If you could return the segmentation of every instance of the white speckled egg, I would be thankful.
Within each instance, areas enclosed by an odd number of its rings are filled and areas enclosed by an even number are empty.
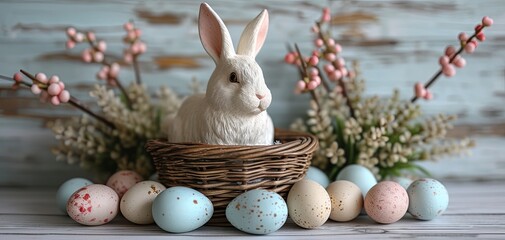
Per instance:
[[[128,189],[137,183],[144,180],[143,179],[138,173],[128,170],[122,170],[115,173],[107,180],[106,185],[110,187],[116,191],[119,196],[120,200],[124,194],[128,191]]]
[[[423,178],[415,181],[411,184],[407,190],[410,199],[408,211],[414,218],[422,220],[431,220],[440,215],[447,209],[449,201],[449,196],[448,192],[442,183],[434,179]]]
[[[343,180],[339,180],[330,184],[326,189],[330,197],[331,201],[331,212],[329,218],[335,221],[342,222],[349,221],[355,219],[360,213],[363,206],[363,197],[360,188],[355,184],[349,181]]]
[[[287,220],[288,212],[287,206],[283,198],[279,194],[270,191],[257,189],[258,190],[251,190],[240,195],[235,198],[227,205],[226,212],[226,217],[231,224],[236,228],[242,231],[253,234],[268,234],[276,231],[282,227]]]
[[[203,194],[193,189],[185,187],[171,187],[160,193],[155,199],[152,206],[152,215],[156,224],[165,231],[175,233],[180,233],[192,231],[202,226],[209,221],[213,214],[214,209],[211,201]]]
[[[67,212],[70,217],[77,222],[84,225],[101,225],[109,222],[117,215],[119,204],[119,198],[116,192],[108,186],[100,184],[92,184],[77,190],[70,198],[67,205]]]
[[[67,204],[69,199],[72,194],[81,188],[86,186],[89,185],[93,184],[90,180],[82,178],[73,178],[66,181],[59,187],[57,192],[56,194],[56,198],[58,207],[62,212],[67,213]]]
[[[136,184],[132,187],[125,193],[121,199],[120,206],[121,212],[126,219],[134,223],[139,224],[150,224],[155,222],[152,216],[152,204],[154,200],[162,191],[166,189],[162,184],[154,181],[143,181]]]
[[[352,182],[358,186],[361,190],[363,196],[364,198],[371,187],[378,183],[374,175],[370,170],[363,166],[355,164],[349,165],[342,169],[337,176],[336,180],[346,180]]]
[[[318,227],[324,224],[328,219],[331,212],[331,201],[329,196],[325,189],[319,184],[314,181],[306,179],[303,179],[293,185],[288,194],[287,200],[289,215],[290,217],[298,226],[309,229]]]
[[[384,181],[378,183],[369,190],[365,198],[364,205],[366,212],[370,218],[379,223],[388,224],[393,223],[401,219],[407,211],[409,203],[409,199],[406,190],[398,183],[391,181]]]
[[[320,184],[325,188],[330,184],[329,178],[328,177],[323,171],[318,168],[311,166],[308,169],[308,170],[304,179],[309,179],[314,181]]]

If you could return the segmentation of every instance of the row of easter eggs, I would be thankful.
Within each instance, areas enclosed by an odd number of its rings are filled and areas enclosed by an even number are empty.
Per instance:
[[[255,234],[267,234],[278,230],[284,225],[289,215],[295,223],[301,227],[309,229],[323,225],[329,219],[336,221],[349,221],[359,216],[363,206],[370,217],[378,223],[392,223],[403,217],[408,207],[414,217],[427,220],[442,213],[447,206],[435,201],[424,193],[429,191],[434,196],[440,197],[448,194],[441,184],[434,180],[421,179],[410,185],[408,195],[398,183],[388,181],[377,183],[370,171],[358,165],[352,165],[342,170],[336,181],[328,185],[326,189],[321,185],[326,185],[318,170],[311,167],[306,179],[295,183],[288,194],[287,203],[277,193],[259,189],[245,192],[234,199],[227,206],[226,217],[233,226],[245,232]],[[150,224],[154,222],[165,231],[176,233],[192,231],[202,226],[213,216],[213,203],[202,193],[186,187],[172,187],[167,189],[160,183],[153,181],[143,181],[139,175],[131,171],[120,171],[109,178],[106,185],[94,184],[88,180],[80,178],[70,179],[59,188],[57,195],[59,207],[77,222],[86,225],[100,225],[111,221],[118,214],[118,208],[126,219],[137,224]],[[438,209],[432,210],[436,204]]]
[[[176,233],[191,231],[204,225],[211,217],[213,213],[213,204],[208,198],[198,191],[184,187],[172,187],[167,189],[164,185],[155,181],[143,181],[142,177],[133,171],[119,171],[111,176],[105,185],[101,184],[94,184],[89,180],[81,178],[75,178],[68,180],[60,186],[57,192],[58,207],[78,223],[85,225],[100,225],[110,222],[120,212],[129,221],[136,224],[151,224],[155,222],[161,228],[167,231]]]
[[[326,189],[332,202],[332,210],[330,219],[337,221],[347,221],[351,220],[358,215],[362,206],[369,217],[375,221],[384,224],[396,222],[404,216],[406,212],[410,213],[414,218],[421,220],[431,220],[440,215],[447,209],[449,201],[449,196],[445,186],[435,179],[423,178],[413,181],[406,178],[393,178],[392,181],[383,181],[378,183],[372,172],[360,165],[349,165],[340,171],[335,182],[331,183],[325,174],[320,170],[311,166],[306,176],[306,178],[317,182]],[[334,207],[338,205],[338,209]]]

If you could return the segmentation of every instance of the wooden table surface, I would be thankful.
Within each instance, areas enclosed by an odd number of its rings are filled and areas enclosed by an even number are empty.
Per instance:
[[[431,221],[423,221],[415,220],[407,214],[404,218],[395,223],[386,225],[375,223],[366,216],[361,216],[351,222],[341,223],[330,221],[317,229],[307,230],[297,227],[293,222],[289,221],[278,231],[258,238],[265,239],[411,239],[455,239],[476,238],[489,239],[505,239],[505,183],[501,181],[483,181],[481,182],[445,182],[450,196],[450,202],[447,211],[441,216]],[[56,189],[50,188],[5,188],[0,188],[0,239],[4,240],[13,239],[71,239],[75,240],[82,239],[184,239],[191,238],[214,239],[236,239],[254,236],[239,231],[231,227],[220,227],[204,226],[194,231],[182,234],[173,234],[163,231],[155,225],[134,225],[120,215],[109,223],[101,226],[84,226],[77,223],[61,212],[56,206],[55,195]]]

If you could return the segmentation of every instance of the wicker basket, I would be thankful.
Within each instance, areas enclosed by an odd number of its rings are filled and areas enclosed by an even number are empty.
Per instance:
[[[145,147],[151,155],[159,175],[159,181],[168,187],[175,186],[186,186],[202,192],[214,203],[214,215],[208,224],[213,225],[227,225],[225,211],[227,204],[237,196],[246,191],[259,188],[270,190],[276,192],[285,197],[293,184],[303,178],[309,166],[312,155],[318,146],[317,138],[309,134],[276,129],[275,139],[281,142],[281,144],[262,146],[212,145],[202,144],[175,144],[160,140],[150,140]]]

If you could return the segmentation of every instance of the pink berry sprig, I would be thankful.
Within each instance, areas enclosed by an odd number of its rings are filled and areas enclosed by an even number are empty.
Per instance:
[[[124,29],[126,32],[126,34],[123,39],[124,43],[128,44],[129,46],[124,51],[124,55],[123,55],[125,62],[130,63],[132,62],[135,57],[142,54],[146,52],[147,48],[146,44],[140,39],[142,32],[139,28],[136,28],[132,22],[128,22],[123,25]]]
[[[300,70],[301,76],[302,74],[302,79],[297,81],[295,92],[297,93],[301,93],[314,90],[322,83],[320,75],[319,70],[317,66],[319,62],[319,57],[314,55],[310,57],[304,58],[300,55],[299,48],[296,52],[292,52],[288,53],[285,57],[285,62],[289,64],[293,64],[297,66]]]
[[[317,34],[317,36],[314,42],[316,49],[313,54],[319,56],[326,61],[323,68],[328,79],[332,82],[336,84],[333,91],[341,94],[344,98],[349,109],[351,116],[354,116],[354,110],[349,98],[344,81],[345,78],[354,78],[355,74],[354,71],[350,70],[346,67],[345,59],[340,56],[343,50],[342,46],[332,37],[328,27],[331,17],[329,8],[323,8],[321,20],[316,22],[312,29],[313,32]],[[323,30],[324,27],[327,30]]]
[[[329,8],[323,8],[322,16],[320,21],[316,22],[314,26],[312,27],[312,31],[318,35],[314,42],[315,47],[318,48],[314,52],[319,56],[325,59],[328,63],[324,65],[324,69],[330,81],[336,82],[346,77],[351,76],[354,74],[352,71],[348,70],[345,64],[345,60],[339,56],[342,52],[342,46],[338,43],[335,40],[328,31],[324,31],[323,28],[324,25],[328,25],[331,18]]]
[[[74,48],[78,43],[82,43],[87,42],[90,47],[85,49],[81,52],[81,58],[84,62],[91,63],[89,62],[103,63],[105,60],[105,52],[107,48],[107,43],[103,40],[97,40],[94,32],[89,31],[85,33],[77,31],[74,27],[69,27],[66,31],[68,38],[69,38],[66,43],[66,48],[70,49]]]
[[[67,46],[70,49],[75,47],[77,43],[87,42],[90,47],[83,50],[81,54],[81,57],[84,62],[91,63],[91,62],[100,63],[103,65],[101,69],[97,74],[97,78],[100,80],[105,80],[109,86],[117,86],[122,93],[126,102],[126,105],[131,109],[131,101],[129,98],[126,90],[121,83],[118,78],[120,68],[118,63],[110,63],[106,61],[105,56],[105,52],[107,48],[107,43],[103,40],[97,40],[95,33],[91,31],[84,33],[77,31],[74,27],[69,27],[66,31],[68,37]]]
[[[113,63],[109,65],[104,65],[97,74],[97,79],[106,81],[108,85],[112,86],[116,86],[120,84],[118,78],[120,67],[121,66],[117,63]]]
[[[137,59],[141,54],[145,53],[147,49],[147,45],[140,39],[142,32],[139,28],[136,28],[132,22],[128,22],[123,25],[126,34],[123,40],[128,46],[124,51],[123,57],[125,62],[134,64],[133,65],[136,78],[136,81],[139,85],[141,82],[140,72],[139,65]]]
[[[43,73],[37,73],[33,82],[31,89],[32,93],[36,95],[40,95],[41,102],[50,102],[54,105],[58,105],[61,103],[67,103],[70,99],[70,94],[65,88],[65,84],[61,81],[57,75],[54,75],[49,78]]]
[[[469,54],[473,53],[476,49],[479,42],[485,41],[486,37],[483,31],[486,27],[493,25],[493,19],[485,15],[480,23],[474,29],[474,33],[469,38],[466,33],[462,32],[458,36],[460,47],[457,51],[454,46],[448,46],[445,51],[444,55],[439,58],[439,63],[441,68],[426,84],[416,83],[414,87],[414,97],[410,100],[413,104],[417,99],[422,98],[429,101],[433,96],[428,89],[442,74],[447,77],[453,77],[456,73],[456,68],[462,68],[466,65],[466,61],[460,54],[464,51]]]
[[[118,77],[120,68],[120,65],[117,63],[113,63],[111,64],[104,64],[100,70],[97,74],[97,79],[106,81],[107,84],[111,86],[117,86],[123,94],[126,105],[130,110],[132,106],[132,105],[131,101],[128,95],[126,90],[121,83],[121,82]]]
[[[33,75],[28,72],[21,69],[19,73],[15,73],[12,77],[8,77],[0,75],[0,79],[6,80],[14,82],[13,89],[17,90],[21,86],[25,86],[31,89],[32,93],[36,95],[40,95],[42,102],[50,102],[54,105],[58,105],[61,103],[68,103],[95,118],[111,128],[116,129],[115,125],[111,122],[103,117],[95,113],[85,106],[76,98],[70,95],[62,81],[60,81],[59,77],[55,75],[49,78],[44,73],[40,73]],[[23,75],[29,78],[31,82],[26,81],[23,79]]]

